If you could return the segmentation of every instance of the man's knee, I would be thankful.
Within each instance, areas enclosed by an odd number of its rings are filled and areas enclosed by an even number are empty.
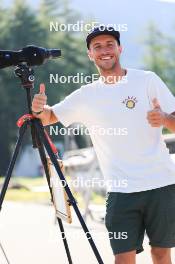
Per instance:
[[[158,261],[162,261],[170,259],[171,255],[171,250],[168,248],[162,248],[156,247],[152,247],[151,252],[153,259],[155,259],[158,263]]]
[[[133,251],[122,253],[115,255],[115,264],[135,264],[136,255],[136,251],[135,250]]]

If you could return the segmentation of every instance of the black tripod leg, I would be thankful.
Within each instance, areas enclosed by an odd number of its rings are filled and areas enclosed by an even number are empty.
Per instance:
[[[40,138],[37,136],[37,132],[36,135],[36,137],[37,147],[39,151],[40,156],[44,169],[46,176],[47,181],[50,192],[51,198],[53,202],[52,191],[50,185],[50,178],[48,166],[45,151],[43,145]],[[73,264],[69,248],[68,243],[66,238],[64,229],[63,224],[61,219],[57,217],[57,219],[61,233],[63,242],[65,249],[68,261],[69,264]],[[34,129],[35,131],[35,126]]]
[[[7,263],[10,264],[10,262],[4,249],[0,241],[0,247],[5,258]]]
[[[62,221],[61,219],[57,217],[57,219],[60,229],[62,237],[62,238],[66,252],[69,264],[73,264],[70,252],[67,241],[65,234],[65,233]]]
[[[25,122],[21,128],[20,126],[19,132],[19,136],[16,144],[15,149],[13,153],[12,158],[9,165],[2,188],[0,196],[0,210],[1,210],[4,199],[8,186],[12,173],[17,157],[22,143],[23,137],[27,128],[27,122]]]
[[[46,137],[44,131],[44,129],[39,120],[36,119],[32,121],[34,121],[36,129],[37,129],[38,133],[41,137],[44,145],[51,160],[59,176],[61,181],[65,183],[64,188],[69,198],[70,202],[74,209],[80,222],[83,229],[87,237],[91,247],[96,257],[99,264],[104,264],[100,255],[98,251],[90,233],[78,208],[75,200],[71,192],[64,176],[61,170],[54,153],[53,152],[47,138]]]

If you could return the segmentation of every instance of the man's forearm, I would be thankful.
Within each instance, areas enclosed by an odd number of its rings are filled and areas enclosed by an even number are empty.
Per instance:
[[[163,126],[172,132],[175,132],[175,112],[171,114],[165,114],[164,123],[163,121]]]
[[[39,115],[35,115],[36,117],[40,119],[43,125],[45,126],[58,122],[58,120],[54,114],[50,106],[46,105],[45,104],[43,112],[40,114]]]

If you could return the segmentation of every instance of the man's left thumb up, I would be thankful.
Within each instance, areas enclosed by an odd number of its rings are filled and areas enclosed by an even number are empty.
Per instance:
[[[153,108],[156,109],[161,109],[160,103],[158,102],[157,98],[155,98],[152,100]]]

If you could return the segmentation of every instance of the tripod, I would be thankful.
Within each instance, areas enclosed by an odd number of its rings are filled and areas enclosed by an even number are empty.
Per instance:
[[[65,183],[63,187],[68,197],[68,201],[71,206],[73,206],[75,212],[84,231],[92,249],[97,260],[97,263],[104,264],[89,231],[80,212],[75,199],[68,185],[64,176],[57,160],[58,154],[56,147],[55,147],[43,126],[40,120],[36,118],[32,115],[31,103],[32,101],[31,90],[34,86],[34,70],[26,65],[28,64],[19,64],[15,69],[15,75],[19,77],[21,81],[22,86],[26,91],[28,110],[28,114],[24,115],[18,120],[17,124],[19,128],[19,134],[13,154],[5,178],[2,188],[0,196],[0,211],[2,208],[2,206],[8,186],[12,173],[22,142],[25,133],[29,126],[31,128],[31,132],[33,148],[38,148],[39,153],[41,161],[43,165],[49,189],[51,197],[51,201],[53,202],[53,197],[52,190],[50,184],[50,178],[48,165],[46,155],[45,148],[51,160],[61,181]],[[61,233],[68,261],[69,264],[73,264],[67,240],[66,238],[62,221],[58,216],[57,219]]]

